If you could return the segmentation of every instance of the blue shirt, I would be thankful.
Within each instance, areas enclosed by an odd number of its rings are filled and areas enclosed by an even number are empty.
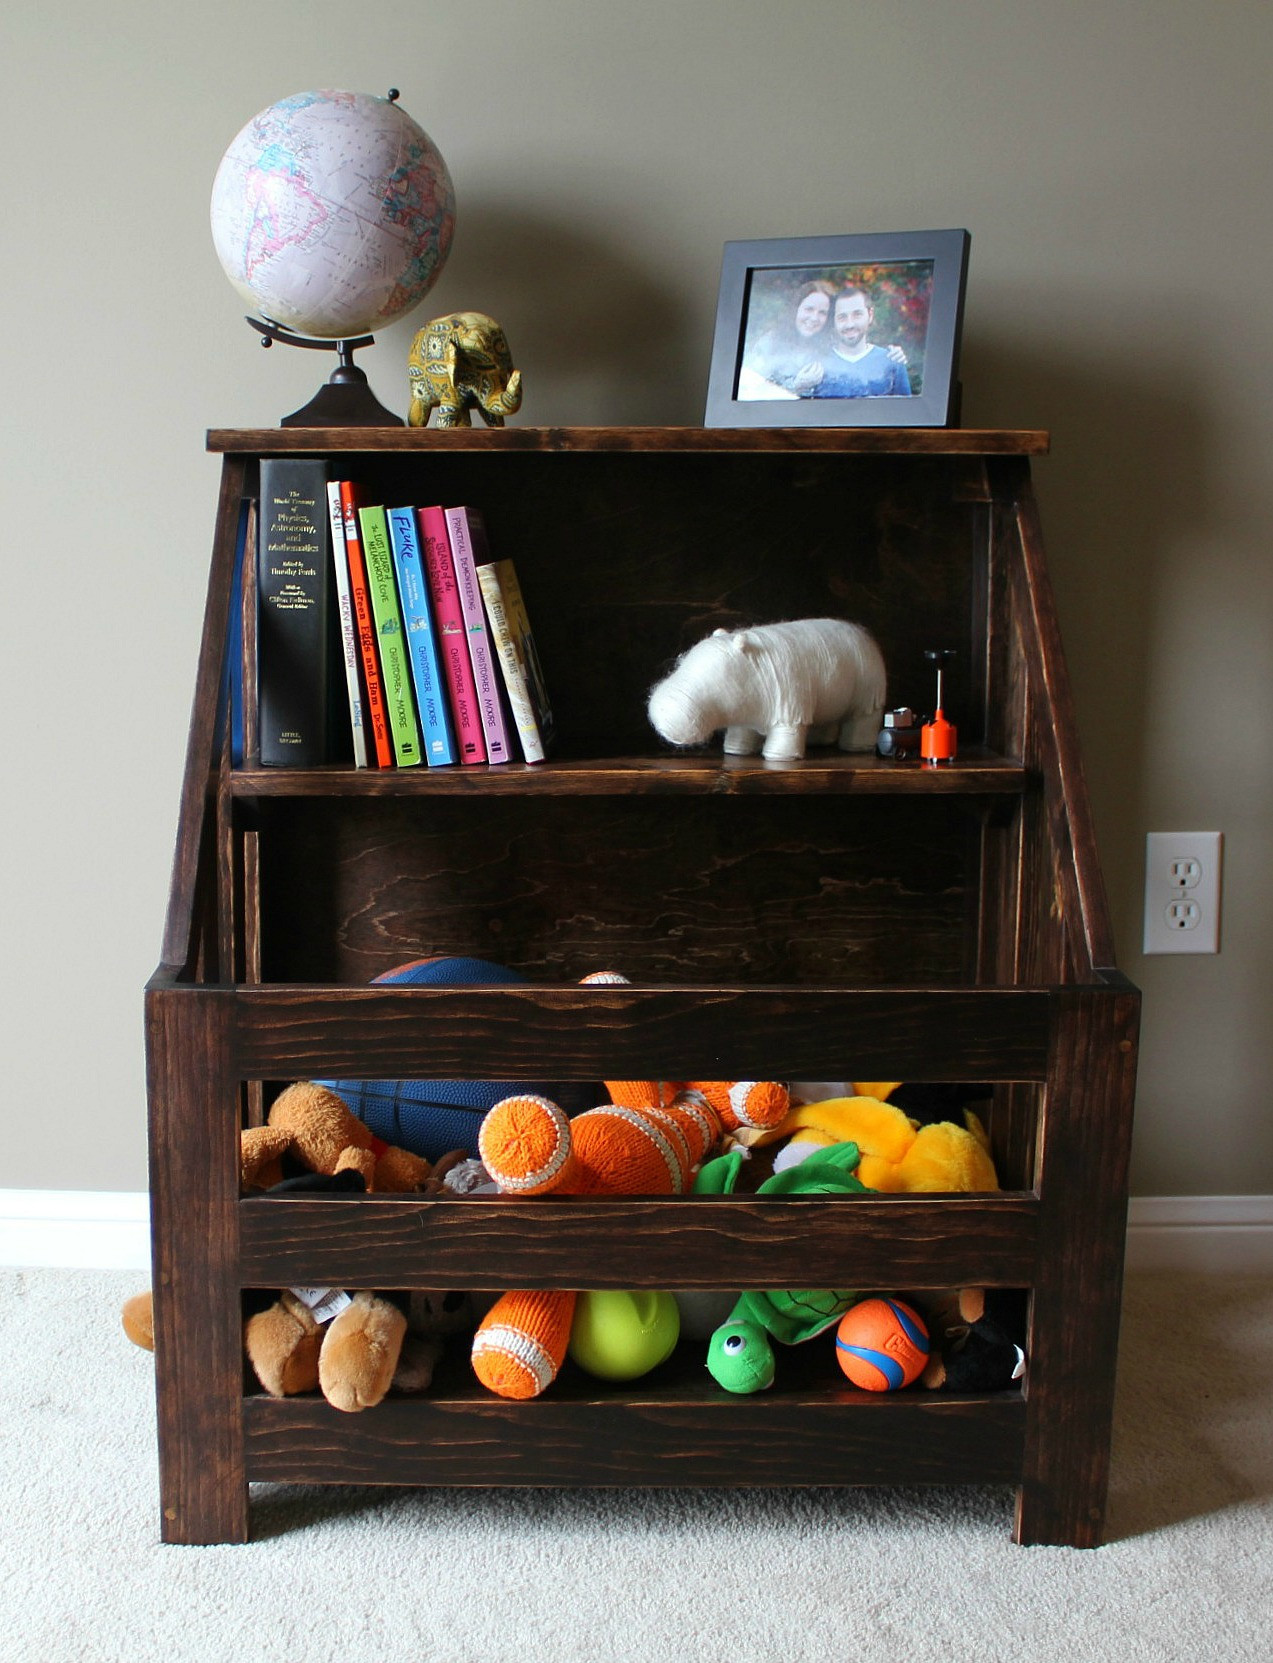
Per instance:
[[[905,365],[897,362],[882,347],[873,346],[859,359],[851,362],[832,350],[824,359],[824,375],[813,396],[821,398],[846,398],[870,396],[911,396],[911,386]]]

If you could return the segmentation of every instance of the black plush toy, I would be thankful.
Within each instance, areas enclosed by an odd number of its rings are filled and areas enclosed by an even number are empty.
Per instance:
[[[921,1379],[926,1387],[948,1391],[980,1393],[1007,1389],[1025,1373],[1025,1356],[1022,1344],[1025,1323],[1024,1294],[1017,1290],[971,1288],[959,1290],[947,1296],[916,1295],[928,1323],[933,1349]]]

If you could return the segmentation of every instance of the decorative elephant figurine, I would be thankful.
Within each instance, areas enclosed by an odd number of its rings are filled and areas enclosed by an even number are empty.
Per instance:
[[[886,689],[885,667],[878,646],[865,628],[849,621],[823,618],[782,622],[733,631],[719,629],[690,648],[649,695],[648,718],[661,737],[676,745],[702,745],[716,730],[725,729],[724,751],[731,754],[752,754],[762,749],[766,760],[794,760],[804,756],[806,743],[837,743],[845,751],[873,750],[880,729]]]
[[[518,411],[522,398],[522,372],[514,370],[504,329],[492,318],[479,312],[461,312],[435,318],[415,335],[407,358],[410,389],[409,426],[427,426],[432,411],[437,408],[437,428],[471,427],[470,409],[477,408],[488,426],[503,427],[505,416]]]

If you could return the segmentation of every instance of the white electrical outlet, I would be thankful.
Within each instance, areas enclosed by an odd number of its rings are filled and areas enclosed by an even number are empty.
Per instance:
[[[1147,837],[1143,952],[1147,954],[1213,954],[1219,951],[1220,894],[1222,834],[1218,832],[1148,833]]]

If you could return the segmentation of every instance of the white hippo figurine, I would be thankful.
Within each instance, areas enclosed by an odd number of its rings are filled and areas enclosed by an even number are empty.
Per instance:
[[[651,691],[648,716],[658,735],[676,745],[699,745],[723,727],[725,753],[744,755],[762,751],[768,761],[803,758],[807,743],[834,743],[846,751],[873,751],[880,730],[886,690],[885,666],[876,642],[862,626],[842,619],[820,618],[775,623],[733,631],[718,629],[683,654],[669,675]]]

